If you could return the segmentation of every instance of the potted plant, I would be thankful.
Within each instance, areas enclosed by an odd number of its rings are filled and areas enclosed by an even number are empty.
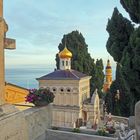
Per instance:
[[[45,88],[43,89],[31,89],[30,88],[29,93],[26,97],[26,102],[32,103],[36,106],[42,106],[47,105],[52,102],[53,102],[55,96],[54,95],[51,91]]]

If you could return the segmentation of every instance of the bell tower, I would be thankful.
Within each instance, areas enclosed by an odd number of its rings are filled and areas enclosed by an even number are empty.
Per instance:
[[[112,85],[112,69],[110,64],[110,60],[108,58],[107,63],[107,64],[105,72],[105,81],[103,89],[104,89],[104,92],[107,92],[110,88],[111,83]]]
[[[110,64],[110,60],[107,61],[106,72],[106,82],[111,83],[112,83],[112,69]]]

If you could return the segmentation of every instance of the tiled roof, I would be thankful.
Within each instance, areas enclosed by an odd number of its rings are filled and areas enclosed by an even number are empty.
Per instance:
[[[53,72],[43,76],[39,78],[35,78],[38,80],[61,80],[65,79],[70,80],[78,80],[84,77],[89,76],[87,75],[82,73],[75,70],[57,70]]]

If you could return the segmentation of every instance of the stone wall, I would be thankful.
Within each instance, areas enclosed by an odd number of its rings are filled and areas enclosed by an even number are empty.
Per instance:
[[[2,116],[0,116],[0,140],[21,140],[25,139],[23,140],[28,140],[27,137],[26,126],[25,124],[24,113],[19,111],[15,111],[17,112],[11,113],[6,115],[6,114]]]
[[[0,140],[45,140],[46,138],[46,132],[49,127],[50,129],[51,123],[51,110],[52,110],[50,105],[43,107],[38,107],[40,108],[35,107],[28,109],[24,111],[18,111],[18,110],[12,113],[0,115]]]
[[[72,127],[74,126],[74,122],[76,122],[76,121],[79,116],[79,107],[77,106],[61,106],[53,105],[52,121],[52,125],[55,126],[61,126],[68,127]]]
[[[118,138],[104,137],[95,135],[91,135],[79,133],[65,132],[66,131],[51,130],[50,129],[45,133],[47,133],[46,136],[47,140],[118,140]]]
[[[28,132],[28,140],[45,140],[45,136],[46,134],[47,128],[50,128],[51,126],[51,118],[52,118],[51,111],[51,109],[52,111],[51,106],[44,106],[46,107],[42,107],[36,108],[38,107],[28,109],[24,111],[25,119],[25,121],[27,129],[26,131]],[[41,139],[39,138],[42,137]]]

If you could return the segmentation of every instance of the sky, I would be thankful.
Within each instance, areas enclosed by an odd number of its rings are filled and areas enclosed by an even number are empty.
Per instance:
[[[94,59],[102,58],[105,64],[108,58],[110,59],[113,66],[116,65],[112,58],[109,54],[106,49],[106,43],[108,38],[108,34],[106,30],[106,27],[109,17],[110,19],[114,8],[116,6],[123,15],[123,16],[128,17],[128,15],[122,7],[118,0],[4,0],[4,17],[7,23],[8,23],[9,29],[6,36],[11,38],[16,39],[16,50],[5,50],[6,67],[21,67],[25,66],[36,67],[42,66],[51,67],[55,67],[55,56],[58,51],[58,46],[64,34],[70,33],[74,30],[77,30],[82,33],[88,46],[88,51]]]

